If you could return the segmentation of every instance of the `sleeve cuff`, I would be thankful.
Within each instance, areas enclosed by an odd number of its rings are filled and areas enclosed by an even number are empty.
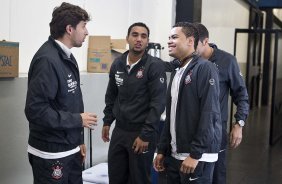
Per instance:
[[[194,159],[199,160],[202,156],[202,154],[190,153],[190,157]]]
[[[107,122],[105,122],[104,121],[103,126],[111,126],[111,123]]]
[[[146,142],[150,142],[150,137],[146,136],[142,134],[140,134],[139,137],[142,141]]]
[[[82,128],[81,132],[81,136],[80,145],[84,144],[84,128]]]

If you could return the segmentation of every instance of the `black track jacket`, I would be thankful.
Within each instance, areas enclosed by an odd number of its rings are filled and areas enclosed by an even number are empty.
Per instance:
[[[42,151],[53,152],[59,152],[71,150],[81,144],[83,136],[82,119],[80,115],[84,110],[83,105],[82,95],[80,87],[80,79],[78,67],[74,57],[68,58],[65,53],[55,41],[53,38],[49,37],[49,40],[42,45],[35,55],[30,65],[28,76],[28,88],[26,100],[25,113],[29,123],[29,128],[30,132],[29,137],[29,145]]]
[[[178,153],[190,153],[190,156],[195,159],[200,159],[203,153],[218,153],[220,148],[222,133],[222,126],[220,114],[219,93],[219,85],[218,72],[214,64],[198,56],[194,56],[192,60],[184,72],[180,82],[179,89],[178,100],[177,104],[175,125],[177,150]],[[176,71],[172,72],[167,94],[166,120],[159,144],[158,145],[158,153],[166,155],[170,154],[171,148],[170,122],[171,100],[171,85]]]
[[[149,54],[145,53],[137,65],[134,66],[128,75],[126,67],[126,62],[128,51],[116,59],[111,66],[109,77],[109,81],[105,98],[106,106],[104,110],[105,117],[103,118],[104,126],[110,126],[115,119],[116,121],[116,126],[128,131],[141,131],[139,136],[142,140],[147,142],[152,141],[155,134],[158,129],[161,114],[164,110],[165,106],[166,84],[166,76],[162,62],[159,58],[153,57]]]

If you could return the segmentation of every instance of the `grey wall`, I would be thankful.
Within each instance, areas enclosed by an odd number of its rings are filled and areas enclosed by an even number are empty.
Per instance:
[[[0,165],[0,184],[32,184],[32,171],[28,161],[27,154],[28,124],[24,114],[24,108],[27,85],[27,78],[17,78],[13,79],[0,79]],[[92,131],[93,139],[92,138],[93,146],[93,164],[106,161],[107,155],[108,144],[103,143],[101,139],[101,131],[102,123],[101,119],[103,115],[102,111],[104,107],[104,96],[108,80],[108,74],[82,74],[81,77],[82,89],[84,97],[85,111],[97,113],[99,118],[99,125]],[[89,131],[85,129],[85,142],[89,149],[89,138],[87,135]],[[89,151],[87,157],[86,168],[89,168]]]
[[[108,143],[104,143],[101,138],[101,133],[103,122],[102,120],[103,116],[103,110],[105,106],[104,99],[105,94],[108,82],[108,74],[100,74],[96,73],[94,74],[89,74],[89,73],[85,75],[81,75],[81,79],[83,98],[84,100],[85,112],[93,112],[97,114],[98,116],[99,121],[98,122],[98,126],[93,130],[92,131],[92,151],[93,149],[92,158],[92,162],[94,165],[101,162],[107,161],[107,152],[109,144]],[[85,129],[85,143],[88,147],[88,151],[89,149],[89,129]],[[86,164],[86,168],[88,168],[90,164],[89,161],[89,150],[88,152]],[[112,130],[114,126],[112,126],[111,129]]]
[[[26,119],[24,115],[24,106],[26,91],[26,78],[18,78],[16,79],[0,80],[0,143],[0,161],[1,165],[0,170],[0,183],[3,184],[28,183],[32,183],[32,178],[31,180],[32,173],[28,163],[27,154],[26,147],[27,149],[28,125]]]

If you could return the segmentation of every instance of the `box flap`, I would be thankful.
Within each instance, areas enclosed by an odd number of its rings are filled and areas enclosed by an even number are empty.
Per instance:
[[[111,48],[114,49],[126,49],[126,47],[127,41],[124,39],[111,39]]]
[[[103,50],[110,50],[111,48],[111,41],[110,36],[89,36],[89,39],[88,48],[92,49]]]
[[[115,49],[113,48],[112,50],[117,52],[120,53],[124,53],[128,50],[126,49]]]

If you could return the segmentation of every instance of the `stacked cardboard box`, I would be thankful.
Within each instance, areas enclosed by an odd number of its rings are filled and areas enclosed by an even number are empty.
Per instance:
[[[126,45],[127,43],[125,39],[111,39],[111,49],[112,61],[113,61],[118,57],[124,53],[127,49],[126,50]]]
[[[111,65],[113,60],[124,52],[126,51],[126,40],[122,39],[113,39],[112,40],[110,36],[89,36],[88,52],[87,65],[87,71],[89,72],[102,73],[109,72]]]
[[[19,43],[17,42],[12,42],[0,41],[0,77],[18,77],[19,69]]]

